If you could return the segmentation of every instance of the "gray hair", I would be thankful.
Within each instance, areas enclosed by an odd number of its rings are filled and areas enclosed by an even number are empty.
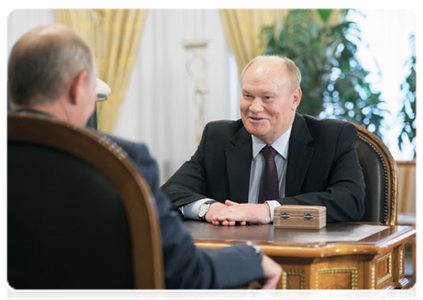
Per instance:
[[[282,57],[277,55],[259,55],[261,56],[257,56],[250,61],[244,68],[242,72],[240,77],[241,81],[241,86],[242,84],[244,75],[247,70],[254,64],[259,61],[269,59],[275,59],[279,60],[284,63],[284,64],[287,68],[288,74],[291,78],[291,80],[292,90],[293,90],[300,87],[301,77],[301,73],[299,69],[294,62],[290,59],[286,57]]]
[[[51,25],[38,28],[27,33],[16,43],[12,49],[8,65],[8,96],[11,103],[19,105],[29,105],[50,104],[56,101],[64,92],[66,87],[72,79],[80,73],[84,71],[88,73],[90,80],[93,80],[94,70],[94,59],[90,49],[86,43],[78,36],[69,29],[63,26],[57,25]],[[53,29],[43,34],[38,33],[46,28]]]

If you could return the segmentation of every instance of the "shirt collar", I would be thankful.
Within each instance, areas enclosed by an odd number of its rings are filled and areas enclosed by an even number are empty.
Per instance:
[[[280,155],[285,159],[287,159],[288,153],[289,144],[289,140],[292,128],[292,126],[282,135],[272,144],[271,145],[278,153]],[[266,145],[265,143],[258,138],[251,134],[252,138],[253,154],[253,159],[255,159],[260,152]]]
[[[12,110],[12,112],[23,113],[31,113],[38,114],[54,118],[56,118],[55,116],[49,113],[34,109],[24,108],[20,109]]]

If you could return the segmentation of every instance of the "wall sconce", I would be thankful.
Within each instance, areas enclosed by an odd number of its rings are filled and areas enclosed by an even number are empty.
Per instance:
[[[205,103],[205,95],[209,92],[204,82],[207,70],[207,61],[204,55],[204,51],[207,47],[209,42],[208,40],[197,40],[193,41],[188,41],[182,43],[186,51],[192,54],[186,64],[187,72],[194,82],[195,86],[193,97],[194,101],[198,111],[198,134],[200,140],[201,134],[205,125],[204,109]]]

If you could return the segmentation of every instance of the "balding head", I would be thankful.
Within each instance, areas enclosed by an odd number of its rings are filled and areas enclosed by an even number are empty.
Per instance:
[[[278,73],[283,77],[286,73],[291,81],[291,90],[293,90],[300,87],[301,77],[301,73],[300,71],[293,61],[288,58],[274,55],[262,55],[254,58],[246,65],[241,74],[241,84],[242,86],[245,73],[254,65],[254,72],[261,72],[264,74],[268,74],[269,72]]]
[[[8,93],[9,99],[12,104],[23,106],[34,105],[48,105],[55,102],[65,91],[71,80],[80,73],[86,71],[90,77],[94,77],[94,62],[92,54],[89,48],[84,41],[71,30],[65,26],[56,24],[39,27],[32,30],[25,34],[13,47],[10,55],[8,67]]]

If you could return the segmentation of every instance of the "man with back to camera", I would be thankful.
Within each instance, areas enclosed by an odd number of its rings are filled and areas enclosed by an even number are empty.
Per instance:
[[[356,221],[361,219],[364,213],[364,180],[356,149],[357,130],[352,124],[338,120],[320,120],[297,111],[302,95],[300,87],[301,74],[294,62],[289,59],[276,56],[258,56],[248,63],[241,74],[242,94],[240,100],[241,121],[217,121],[208,123],[203,132],[202,139],[195,154],[161,187],[163,191],[186,218],[206,221],[216,225],[244,225],[248,222],[262,224],[273,222],[273,211],[275,207],[287,204],[327,206],[327,222]]]
[[[8,95],[13,111],[18,112],[41,114],[62,120],[78,126],[84,126],[94,111],[96,98],[96,65],[91,50],[73,31],[63,25],[49,25],[34,29],[25,34],[14,46],[10,55],[8,67]],[[252,281],[263,279],[263,288],[275,288],[282,271],[281,267],[267,256],[257,247],[251,244],[240,244],[217,250],[204,250],[196,248],[176,212],[172,210],[171,204],[158,188],[158,171],[157,164],[150,155],[146,146],[114,137],[109,137],[126,151],[146,180],[155,198],[160,227],[166,288],[194,288],[198,289],[209,288],[230,288],[243,286]]]

